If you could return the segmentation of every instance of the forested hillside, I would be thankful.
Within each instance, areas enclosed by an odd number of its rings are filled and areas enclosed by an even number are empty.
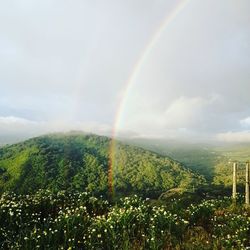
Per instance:
[[[41,188],[47,188],[55,191],[65,189],[82,191],[85,190],[97,194],[106,194],[108,189],[108,179],[109,155],[111,139],[105,137],[75,133],[70,133],[66,134],[56,134],[34,138],[21,143],[4,147],[0,149],[0,191],[12,190],[21,193],[33,192]],[[146,195],[158,195],[172,188],[179,187],[185,189],[189,189],[197,186],[204,182],[203,178],[185,167],[181,164],[171,159],[143,149],[118,142],[116,144],[115,157],[113,169],[115,191],[122,194],[139,193]]]
[[[207,181],[211,184],[227,187],[230,187],[232,184],[232,166],[234,161],[239,161],[238,183],[242,185],[245,183],[245,177],[243,171],[245,167],[245,162],[250,161],[250,144],[246,143],[236,144],[207,144],[176,142],[172,141],[160,140],[150,140],[142,139],[140,140],[126,140],[126,142],[134,145],[142,147],[148,150],[151,150],[162,155],[166,155],[177,161],[182,163],[189,168],[196,172],[205,177]]]

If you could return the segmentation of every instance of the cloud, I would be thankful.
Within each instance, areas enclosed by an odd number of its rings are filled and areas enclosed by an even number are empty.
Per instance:
[[[220,0],[188,1],[184,8],[163,28],[163,23],[181,1],[122,1],[108,0],[102,3],[98,1],[83,1],[77,0],[70,4],[67,0],[42,1],[38,4],[31,1],[22,1],[14,0],[15,4],[5,1],[0,7],[0,134],[22,134],[35,135],[49,132],[76,129],[110,135],[119,106],[120,98],[126,100],[118,128],[119,132],[129,137],[135,136],[150,137],[180,138],[188,137],[192,140],[202,137],[206,138],[230,131],[247,131],[250,127],[249,117],[250,111],[249,85],[250,43],[249,15],[250,1]],[[120,97],[126,87],[131,75],[135,76],[131,83],[128,95]],[[149,47],[150,41],[155,41]]]
[[[170,138],[179,137],[185,138],[188,137],[193,138],[202,136],[208,137],[204,134],[210,134],[214,131],[214,127],[221,127],[223,123],[220,118],[215,119],[213,118],[220,115],[223,117],[220,113],[220,108],[216,108],[223,104],[224,100],[222,96],[217,94],[213,94],[207,97],[194,96],[196,97],[180,96],[171,102],[166,104],[167,108],[163,109],[148,100],[145,104],[144,109],[140,105],[145,102],[139,100],[136,106],[136,102],[131,102],[135,105],[130,111],[124,112],[121,123],[118,129],[118,133],[120,133],[124,130],[130,130],[139,133],[143,137],[166,137]]]
[[[0,115],[5,115],[8,108],[13,107],[19,111],[14,114],[10,112],[6,115],[13,115],[22,116],[24,110],[31,110],[40,115],[43,120],[51,119],[66,116],[72,114],[76,120],[96,121],[100,123],[112,122],[116,109],[118,93],[123,86],[130,72],[132,66],[150,37],[166,13],[171,10],[173,4],[169,2],[156,4],[152,2],[140,0],[136,2],[120,2],[109,0],[105,4],[97,1],[83,1],[77,0],[71,4],[65,0],[56,0],[52,2],[47,0],[36,4],[30,1],[14,1],[15,5],[6,2],[1,6],[0,13],[0,83],[1,87],[0,100],[7,99],[8,107],[0,107]]]
[[[10,116],[6,116],[8,117],[0,117],[0,123],[1,125],[5,125],[9,126],[16,125],[26,126],[33,125],[37,124],[37,122],[28,120],[29,119],[26,119],[18,117]]]
[[[241,120],[240,119],[240,124],[243,128],[247,128],[250,127],[250,117],[247,117],[245,118]]]
[[[31,134],[36,133],[40,131],[42,132],[42,128],[44,124],[43,122],[38,122],[34,121],[19,117],[11,116],[7,116],[3,117],[4,116],[0,117],[0,133],[1,135],[12,134]]]
[[[187,97],[183,96],[177,99],[172,103],[170,105],[165,112],[163,116],[165,121],[165,126],[169,128],[192,128],[201,126],[206,117],[205,110],[209,107],[207,106],[213,105],[215,100],[217,100],[213,97],[209,98],[195,97]]]
[[[223,142],[250,142],[250,130],[245,130],[247,131],[240,131],[236,132],[228,131],[230,132],[221,133],[217,134],[215,138],[216,139]]]
[[[47,133],[56,132],[66,132],[72,130],[77,130],[92,133],[96,133],[102,135],[111,135],[112,128],[107,124],[102,124],[94,122],[72,121],[64,121],[60,120],[56,121],[34,121],[19,117],[9,116],[3,117],[3,115],[0,119],[0,137],[14,136],[18,137],[28,137],[35,136]]]

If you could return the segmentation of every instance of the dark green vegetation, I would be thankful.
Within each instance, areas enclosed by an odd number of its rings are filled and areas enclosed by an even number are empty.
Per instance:
[[[101,194],[106,195],[108,188],[108,170],[110,162],[109,155],[111,139],[94,135],[74,133],[57,134],[35,138],[13,145],[0,148],[0,192],[9,190],[21,193],[31,193],[39,189],[48,189],[56,191],[64,190],[85,191],[85,190],[94,194]],[[164,157],[147,150],[117,142],[113,170],[115,190],[117,194],[129,194],[134,193],[152,197],[158,197],[161,193],[173,188],[181,188],[185,190],[192,189],[204,183],[204,179],[179,163],[167,157]]]
[[[208,144],[171,142],[163,140],[150,140],[143,139],[139,140],[127,140],[127,143],[142,147],[146,149],[151,150],[162,155],[168,155],[173,159],[182,163],[194,171],[205,177],[208,183],[216,186],[229,187],[232,185],[232,161],[239,161],[242,163],[239,167],[239,183],[241,187],[244,182],[244,172],[245,162],[250,160],[250,144],[218,144],[216,145]]]
[[[160,205],[159,201],[143,200],[135,196],[120,199],[116,204],[111,204],[103,198],[95,198],[86,193],[73,193],[62,191],[54,193],[44,190],[31,195],[16,195],[12,193],[6,193],[1,196],[0,203],[0,249],[7,249],[115,249],[119,250],[128,249],[136,250],[145,249],[149,250],[155,249],[244,249],[250,245],[250,210],[245,209],[238,200],[238,207],[232,206],[230,199],[226,198],[214,200],[204,200],[196,204],[191,204],[187,207],[181,207],[178,200],[174,199]]]

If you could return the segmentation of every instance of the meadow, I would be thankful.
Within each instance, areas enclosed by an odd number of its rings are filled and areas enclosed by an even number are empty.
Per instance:
[[[26,195],[11,193],[2,193],[0,200],[0,249],[7,249],[247,249],[250,245],[250,210],[243,206],[243,197],[238,197],[237,206],[231,202],[231,198],[225,197],[218,199],[208,199],[195,203],[191,203],[186,207],[180,204],[178,199],[173,198],[165,203],[157,200],[143,199],[138,196],[124,197],[111,202],[101,196],[97,198],[86,192],[70,192],[66,191],[54,192],[47,190],[39,190],[34,194]]]

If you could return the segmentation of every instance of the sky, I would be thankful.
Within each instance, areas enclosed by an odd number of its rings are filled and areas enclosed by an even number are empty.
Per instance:
[[[0,141],[15,138],[29,137],[51,132],[75,130],[133,138],[153,138],[187,140],[235,142],[250,141],[250,0],[154,0],[108,0],[104,1],[98,0],[46,0],[40,1],[32,0],[1,1],[0,15]]]

